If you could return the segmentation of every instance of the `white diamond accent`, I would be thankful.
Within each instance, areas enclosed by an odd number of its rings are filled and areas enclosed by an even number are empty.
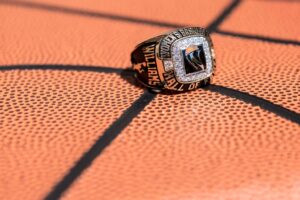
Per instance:
[[[175,75],[178,81],[182,83],[188,83],[203,80],[211,76],[213,72],[212,61],[210,50],[210,48],[207,41],[204,37],[198,36],[193,36],[191,37],[186,37],[178,40],[173,44],[171,49],[172,55],[172,59],[174,67]],[[192,45],[201,45],[203,46],[206,62],[206,69],[205,71],[201,71],[188,74],[186,74],[183,57],[181,51],[187,48]]]
[[[164,60],[164,65],[165,71],[168,71],[173,70],[174,66],[173,67],[173,62],[171,61],[166,60],[165,62]]]

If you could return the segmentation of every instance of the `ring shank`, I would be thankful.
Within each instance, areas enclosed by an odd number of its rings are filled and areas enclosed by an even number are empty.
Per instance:
[[[157,71],[156,54],[157,54],[156,50],[162,38],[163,38],[167,35],[160,35],[155,37],[154,37],[147,40],[137,45],[134,50],[131,54],[131,62],[133,66],[132,66],[134,70],[136,73],[135,75],[140,82],[147,87],[152,88],[162,89],[163,85],[160,80],[158,80],[154,73],[152,75],[151,73],[151,69],[153,69],[152,73]]]

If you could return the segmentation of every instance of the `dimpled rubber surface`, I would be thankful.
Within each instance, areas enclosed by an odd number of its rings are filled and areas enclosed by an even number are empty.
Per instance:
[[[278,0],[212,1],[199,0],[147,1],[130,0],[72,1],[0,1],[0,186],[0,199],[129,199],[148,200],[181,199],[275,199],[300,199],[300,59],[299,2]],[[187,25],[209,27],[215,47],[217,59],[217,71],[213,87],[181,94],[152,94],[134,83],[130,72],[123,71],[130,66],[129,54],[136,44],[150,37]],[[232,92],[226,93],[226,88]]]
[[[127,84],[119,75],[87,72],[69,72],[50,70],[37,70],[31,71],[22,70],[16,71],[0,72],[1,96],[0,130],[1,162],[0,168],[1,174],[1,185],[0,189],[1,199],[39,199],[42,194],[46,193],[53,184],[68,171],[69,167],[92,145],[94,141],[113,121],[117,119],[124,110],[141,94],[141,90],[134,90],[132,85]],[[111,85],[115,85],[115,89],[111,90]],[[100,91],[99,86],[103,87]]]
[[[272,3],[272,0],[255,0],[251,1],[244,1],[236,11],[220,27],[220,29],[225,30],[230,30],[236,32],[273,37],[285,39],[289,39],[300,40],[299,27],[295,25],[300,17],[300,7],[299,2],[295,1],[282,1],[274,0]]]
[[[69,1],[61,1],[54,4],[53,0],[46,0],[42,2],[37,0],[26,3],[20,5],[28,5],[29,7],[41,5],[45,7],[65,8],[74,11],[89,11],[84,14],[103,14],[107,16],[116,16],[129,17],[135,19],[143,19],[151,21],[158,21],[172,24],[191,25],[198,25],[207,26],[214,18],[218,16],[222,9],[230,3],[230,0],[220,0],[216,3],[207,3],[202,0],[199,1],[193,0],[188,3],[184,0],[177,0],[175,2],[156,0],[149,1],[131,0],[122,1],[120,0],[116,1],[100,0],[96,1],[92,0],[88,0],[83,3],[79,0]],[[191,17],[191,13],[197,13],[201,6],[201,17],[196,17],[200,14],[196,14],[195,17]],[[34,4],[29,4],[34,1]]]
[[[300,62],[299,64],[300,53],[299,46],[272,44],[261,42],[245,40],[240,40],[236,38],[215,35],[212,39],[217,43],[216,50],[220,59],[218,59],[218,65],[222,66],[217,69],[218,74],[215,78],[215,84],[226,86],[258,96],[300,113]],[[231,54],[232,51],[236,52],[235,54]],[[238,51],[241,49],[245,49],[242,51]],[[239,67],[231,67],[234,65]]]
[[[84,176],[75,183],[74,188],[67,194],[65,199],[85,199],[92,196],[96,199],[118,199],[121,195],[122,199],[223,199],[247,199],[255,197],[257,199],[285,199],[299,197],[300,155],[294,150],[299,148],[299,126],[264,111],[257,107],[253,107],[242,102],[210,92],[196,91],[192,96],[188,93],[174,96],[160,95],[151,103],[145,109],[107,150],[103,155],[96,160],[94,165],[87,170]],[[86,191],[86,185],[91,187]],[[155,123],[160,120],[160,124]]]

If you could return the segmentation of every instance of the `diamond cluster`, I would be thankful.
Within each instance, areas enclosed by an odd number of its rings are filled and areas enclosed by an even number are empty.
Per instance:
[[[166,60],[165,59],[164,64],[165,71],[169,71],[173,69],[174,68],[173,63],[172,61]]]
[[[212,61],[209,44],[205,38],[200,36],[193,36],[191,37],[187,37],[180,39],[173,44],[171,49],[173,65],[172,67],[174,66],[175,75],[178,81],[182,83],[188,83],[203,80],[211,76],[213,72]],[[205,71],[200,71],[188,74],[186,73],[184,63],[184,59],[182,54],[181,51],[187,48],[192,45],[201,45],[203,46],[206,62],[207,67]]]

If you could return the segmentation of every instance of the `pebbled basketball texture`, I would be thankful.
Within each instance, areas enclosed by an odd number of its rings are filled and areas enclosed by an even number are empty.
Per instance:
[[[220,0],[216,1],[194,0],[154,0],[150,1],[130,0],[89,0],[85,1],[21,0],[14,1],[0,0],[0,182],[0,199],[11,200],[53,199],[164,200],[214,199],[247,200],[253,199],[268,200],[300,200],[300,30],[298,24],[300,17],[300,2],[291,0]],[[211,33],[217,57],[217,73],[211,86],[194,91],[176,94],[153,94],[135,83],[130,70],[130,54],[135,45],[149,38],[177,28],[187,26],[206,27]]]

